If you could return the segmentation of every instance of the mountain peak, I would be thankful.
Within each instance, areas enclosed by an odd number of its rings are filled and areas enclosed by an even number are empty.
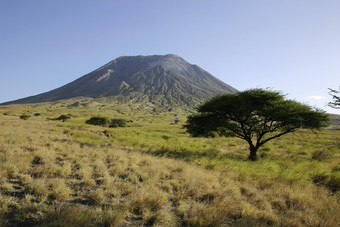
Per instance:
[[[87,74],[72,82],[54,90],[34,96],[10,102],[3,104],[10,104],[33,103],[46,102],[78,97],[89,97],[93,98],[108,97],[124,98],[131,97],[143,97],[152,101],[157,95],[157,99],[162,99],[161,103],[168,105],[171,103],[174,105],[183,105],[192,106],[218,94],[225,93],[235,93],[237,90],[221,81],[216,78],[198,66],[189,63],[179,56],[174,54],[168,54],[166,55],[136,56],[123,56],[116,59],[88,74]]]

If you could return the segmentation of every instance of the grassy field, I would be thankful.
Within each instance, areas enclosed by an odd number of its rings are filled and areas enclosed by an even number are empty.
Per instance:
[[[236,138],[191,138],[182,128],[185,118],[185,113],[181,112],[162,113],[142,111],[133,114],[127,107],[98,105],[91,102],[87,105],[75,105],[64,103],[0,107],[0,225],[9,226],[340,226],[340,130],[329,130],[313,131],[301,130],[266,144],[259,152],[260,160],[255,162],[247,161],[248,149],[247,143]],[[99,115],[110,117],[124,118],[131,121],[126,128],[104,128],[83,123],[90,117]],[[49,120],[62,114],[71,114],[72,118],[66,122]],[[22,120],[18,117],[24,113],[32,116],[27,120]]]

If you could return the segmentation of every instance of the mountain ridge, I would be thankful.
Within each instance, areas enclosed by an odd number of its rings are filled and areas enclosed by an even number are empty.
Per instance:
[[[1,105],[49,102],[78,97],[89,97],[93,98],[112,97],[135,97],[139,95],[144,96],[149,96],[151,101],[153,96],[164,96],[165,101],[174,98],[173,105],[190,105],[190,100],[194,100],[199,103],[218,94],[227,93],[236,93],[236,89],[218,79],[198,66],[189,63],[177,55],[169,54],[168,55],[134,56],[125,56],[119,57],[113,60],[93,71],[61,87],[37,95],[3,103]]]

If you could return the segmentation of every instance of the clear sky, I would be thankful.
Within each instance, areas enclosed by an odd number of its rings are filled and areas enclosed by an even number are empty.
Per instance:
[[[274,90],[280,90],[291,98],[323,109],[329,112],[340,114],[339,110],[330,109],[324,106],[332,99],[328,94],[328,88],[338,89],[340,85],[340,0],[212,0],[60,0],[56,1],[38,0],[0,0],[0,103],[41,93],[56,88],[72,81],[120,56],[164,54],[170,53],[179,55],[192,64],[196,64],[223,81],[239,90],[251,88],[270,88]]]

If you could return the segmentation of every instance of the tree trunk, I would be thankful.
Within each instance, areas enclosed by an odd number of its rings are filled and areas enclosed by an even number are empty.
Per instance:
[[[250,154],[248,158],[248,159],[252,161],[257,161],[258,160],[257,153],[258,148],[252,146],[251,148],[250,146]]]

